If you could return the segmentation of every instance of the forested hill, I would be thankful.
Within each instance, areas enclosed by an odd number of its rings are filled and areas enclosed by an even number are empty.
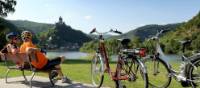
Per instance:
[[[91,38],[87,35],[82,32],[83,31],[77,30],[74,29],[62,22],[58,22],[57,24],[56,22],[55,28],[51,29],[46,33],[43,34],[47,34],[44,36],[47,36],[48,39],[45,40],[49,40],[46,42],[50,42],[49,43],[53,45],[51,46],[59,47],[68,48],[66,49],[70,48],[75,47],[73,48],[78,48],[85,42],[87,42],[91,40]]]
[[[167,33],[165,36],[164,35],[161,41],[165,46],[165,51],[171,53],[178,53],[176,52],[180,51],[180,43],[177,41],[182,40],[192,40],[192,44],[191,45],[188,49],[190,51],[199,51],[200,49],[200,12],[190,20],[187,22],[183,24],[177,28],[176,29],[175,31]]]
[[[38,33],[46,31],[50,30],[49,29],[54,27],[54,24],[41,23],[25,20],[10,20],[11,24],[12,23],[20,29],[22,30],[23,29],[28,29],[37,34]]]
[[[47,31],[40,33],[40,36],[39,36],[41,40],[40,40],[42,44],[43,45],[47,45],[50,47],[48,48],[53,48],[68,49],[68,50],[72,49],[72,50],[76,49],[76,50],[80,48],[81,45],[85,42],[87,42],[91,40],[91,38],[87,35],[81,31],[79,30],[77,30],[68,25],[66,25],[64,21],[63,21],[61,17],[60,17],[58,22],[57,22],[53,28],[51,28]]]
[[[46,48],[59,49],[77,50],[83,43],[91,40],[91,38],[80,30],[77,30],[68,25],[66,25],[64,21],[63,22],[61,17],[60,17],[58,22],[54,24],[40,23],[30,21],[16,20],[6,20],[2,18],[0,18],[0,26],[8,28],[6,29],[1,28],[0,33],[1,38],[2,38],[0,42],[1,42],[0,47],[1,49],[6,42],[5,38],[5,34],[12,31],[18,31],[19,33],[19,34],[24,30],[28,30],[34,33],[34,43],[38,44],[40,46],[46,45],[48,47]]]
[[[178,23],[174,24],[160,25],[153,24],[151,25],[147,25],[140,27],[139,27],[124,34],[118,37],[133,38],[135,36],[139,37],[143,42],[146,38],[148,38],[154,36],[158,31],[163,30],[175,30],[179,25],[180,27],[181,23]]]

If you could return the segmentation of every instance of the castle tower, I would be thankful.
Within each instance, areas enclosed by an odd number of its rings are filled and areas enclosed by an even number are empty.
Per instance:
[[[63,24],[63,20],[61,16],[59,18],[59,23],[62,24]]]

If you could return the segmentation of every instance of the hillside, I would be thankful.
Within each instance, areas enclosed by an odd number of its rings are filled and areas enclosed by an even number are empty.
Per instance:
[[[24,20],[10,20],[11,22],[12,23],[16,26],[21,30],[26,29],[28,29],[32,31],[37,34],[38,33],[43,32],[49,30],[49,29],[54,27],[54,24],[40,23],[30,21]]]
[[[177,28],[176,29],[174,32],[170,32],[165,35],[161,40],[161,41],[163,44],[165,48],[165,51],[171,53],[176,53],[181,50],[179,49],[181,48],[179,42],[177,41],[182,40],[192,40],[192,43],[190,47],[188,47],[188,51],[199,51],[200,49],[200,12],[190,20],[187,22],[183,24]]]
[[[167,30],[172,31],[176,29],[177,27],[181,25],[181,23],[176,23],[178,24],[174,24],[160,25],[148,25],[140,27],[123,34],[119,36],[113,36],[108,38],[108,39],[106,38],[105,42],[107,46],[108,47],[112,47],[107,49],[111,55],[112,54],[115,53],[116,55],[117,51],[116,50],[118,49],[119,43],[116,39],[121,38],[130,38],[132,40],[131,45],[131,47],[137,48],[140,47],[147,47],[143,44],[142,44],[145,40],[147,38],[154,36],[157,32],[158,31],[163,30]],[[80,51],[87,52],[95,52],[93,51],[97,48],[98,42],[94,40],[89,42],[83,44],[83,45],[80,49]]]
[[[0,41],[0,48],[2,48],[4,44],[5,45],[7,41],[3,38],[5,38],[5,34],[11,31],[16,31],[20,33],[23,30],[28,30],[33,32],[34,34],[33,42],[37,44],[42,47],[45,46],[43,47],[47,46],[47,48],[54,49],[62,49],[75,50],[79,49],[82,44],[91,40],[91,38],[87,35],[82,32],[83,31],[77,30],[75,29],[70,26],[65,24],[62,20],[62,18],[59,18],[59,22],[58,22],[54,24],[39,23],[30,21],[16,20],[6,20],[2,18],[0,18],[0,26],[1,28],[0,33],[0,37],[2,38]],[[7,29],[3,29],[3,27],[7,27]]]
[[[179,25],[180,27],[181,23],[178,23],[174,24],[160,25],[153,24],[151,25],[147,25],[140,27],[139,27],[124,34],[118,37],[121,37],[130,38],[130,39],[134,37],[135,36],[139,37],[143,42],[146,38],[148,38],[153,36],[158,32],[156,31],[165,30],[175,30]]]
[[[91,40],[91,38],[87,35],[82,32],[83,31],[77,30],[75,29],[70,26],[65,24],[62,20],[62,18],[59,18],[59,22],[56,23],[54,28],[49,29],[49,30],[41,33],[43,34],[39,36],[43,38],[44,39],[40,41],[44,42],[42,43],[48,46],[50,48],[57,48],[71,50],[75,50],[79,49],[81,45],[85,42],[87,42]]]

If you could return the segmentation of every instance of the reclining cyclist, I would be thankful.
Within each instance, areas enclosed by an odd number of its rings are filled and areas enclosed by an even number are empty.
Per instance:
[[[55,59],[50,60],[47,58],[46,57],[41,51],[40,49],[35,46],[32,42],[32,33],[28,31],[24,31],[21,33],[22,41],[23,39],[23,43],[20,47],[20,52],[23,53],[28,53],[30,55],[31,59],[31,64],[37,69],[44,70],[53,69],[51,68],[56,68],[56,70],[59,76],[62,80],[62,82],[72,83],[71,82],[70,78],[69,80],[66,76],[64,76],[62,71],[61,68],[60,64],[64,61],[64,57],[63,56],[54,58]]]
[[[19,47],[17,46],[20,42],[20,38],[19,40],[18,35],[16,32],[11,32],[6,35],[6,39],[8,42],[4,48],[2,49],[0,53],[3,54],[3,53],[8,55],[12,58],[9,58],[16,63],[16,66],[20,68],[20,67],[24,66],[24,60],[22,58],[18,58],[17,55],[19,52]]]

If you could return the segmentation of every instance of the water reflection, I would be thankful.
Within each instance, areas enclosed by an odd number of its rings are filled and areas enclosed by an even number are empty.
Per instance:
[[[53,58],[58,56],[62,56],[61,55],[66,57],[68,59],[80,59],[80,58],[88,56],[88,54],[86,53],[75,51],[71,52],[47,52],[47,57],[49,58]]]

